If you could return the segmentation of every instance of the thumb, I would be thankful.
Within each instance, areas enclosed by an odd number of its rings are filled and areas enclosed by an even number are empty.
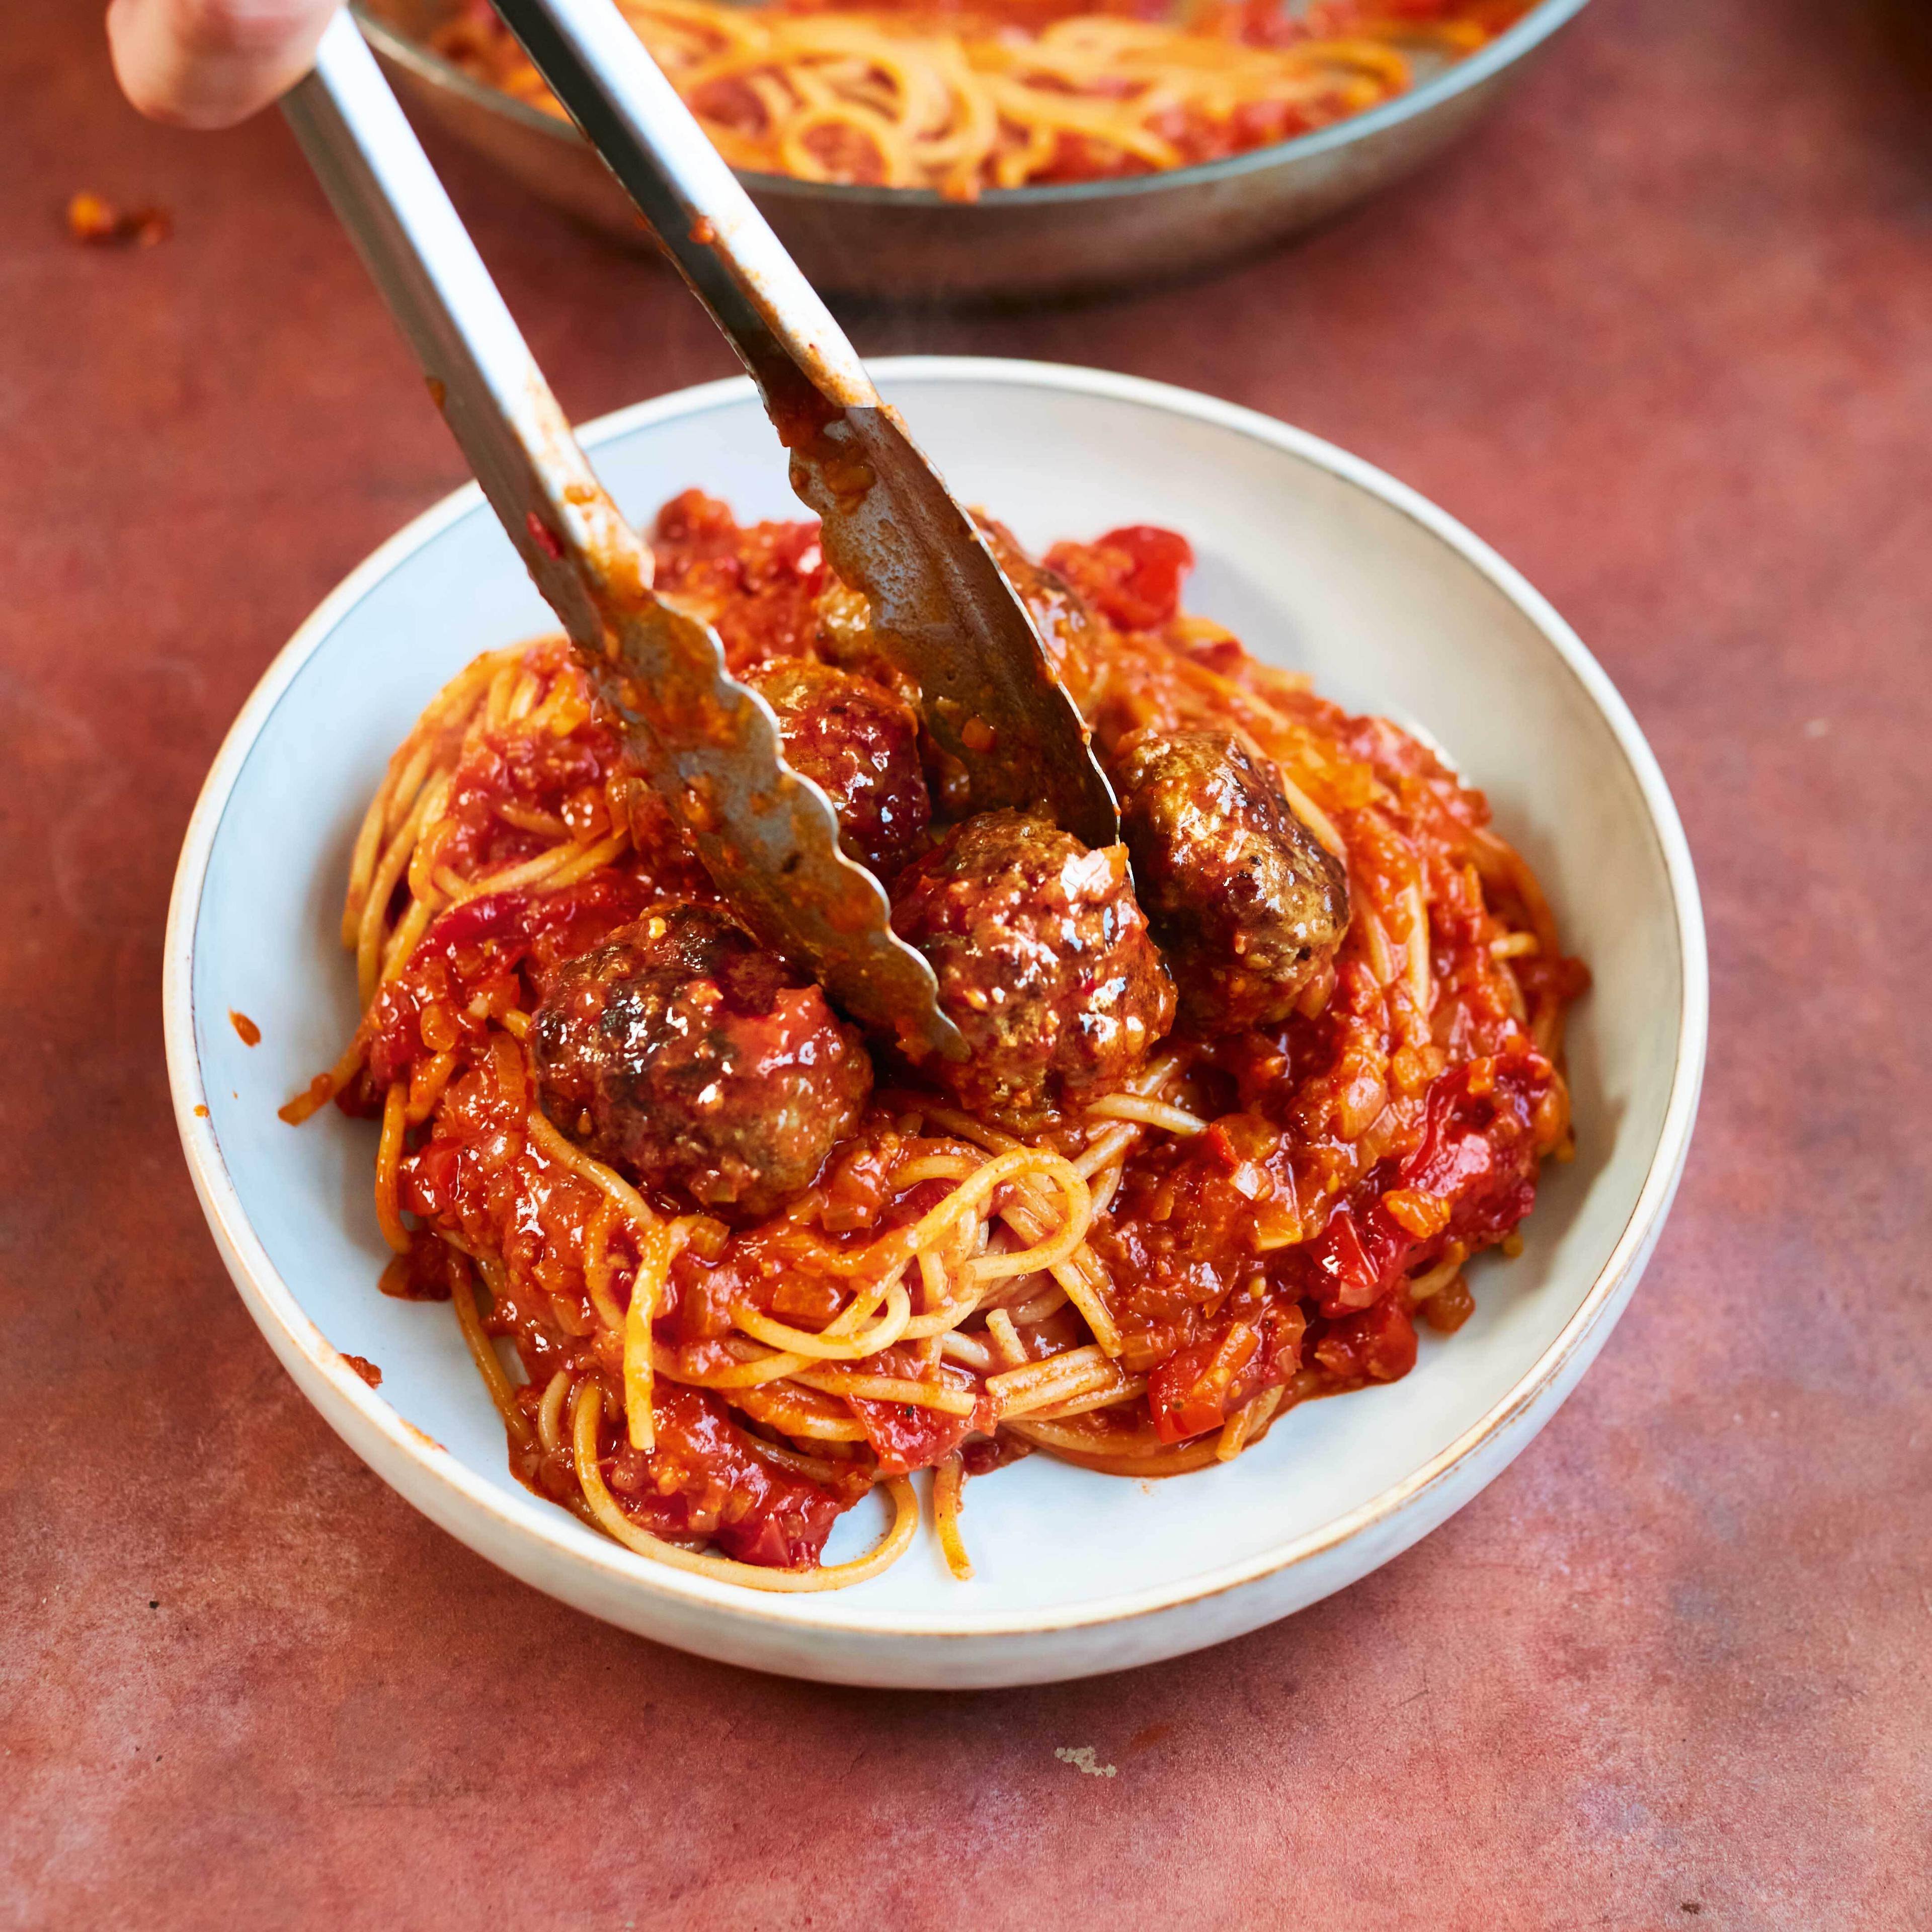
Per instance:
[[[111,0],[106,24],[116,74],[127,98],[146,116],[172,124],[202,128],[228,127],[270,103],[302,76],[313,62],[316,45],[340,0]]]

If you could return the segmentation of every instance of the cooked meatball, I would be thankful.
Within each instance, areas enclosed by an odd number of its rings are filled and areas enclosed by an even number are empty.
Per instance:
[[[1126,740],[1114,754],[1112,773],[1121,797],[1123,835],[1132,856],[1136,888],[1155,936],[1176,975],[1182,1021],[1200,1034],[1228,1034],[1286,1018],[1332,957],[1348,925],[1346,870],[1296,816],[1274,784],[1231,734],[1203,730],[1166,734],[1145,730]]]
[[[807,658],[772,662],[751,674],[748,680],[770,704],[778,718],[785,758],[795,770],[814,781],[826,792],[838,813],[846,855],[888,880],[915,856],[924,844],[932,810],[920,757],[918,717],[910,706],[874,680]]]
[[[646,1186],[680,1187],[703,1207],[737,1220],[760,1219],[810,1184],[835,1144],[855,1129],[872,1087],[872,1065],[856,1034],[832,1015],[820,989],[756,944],[721,912],[686,902],[664,905],[556,972],[528,1034],[544,1109],[562,1131]]]
[[[969,1107],[1025,1131],[1120,1083],[1172,1024],[1175,994],[1130,887],[1123,848],[1092,850],[1044,820],[1008,809],[979,815],[951,829],[939,847],[903,876],[894,895],[893,926],[934,967],[942,1007],[966,1036],[972,1055],[964,1064],[934,1060],[930,1070]]]

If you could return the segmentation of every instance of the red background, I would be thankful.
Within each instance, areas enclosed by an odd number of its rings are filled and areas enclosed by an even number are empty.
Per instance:
[[[0,36],[0,1250],[10,1402],[0,1441],[0,1916],[20,1925],[1025,1926],[1126,1915],[1162,1926],[1907,1928],[1932,1923],[1932,1462],[1927,750],[1932,727],[1932,63],[1911,0],[1598,0],[1489,127],[1431,176],[1302,245],[1194,289],[1028,318],[861,317],[862,348],[979,351],[1090,362],[1190,385],[1288,418],[1393,470],[1492,541],[1574,621],[1634,706],[1678,794],[1708,896],[1715,1013],[1704,1115],[1676,1213],[1636,1304],[1582,1388],[1518,1465],[1438,1534],[1341,1598],[1228,1647],[1120,1678],[989,1696],[884,1695],[790,1684],[688,1659],[597,1625],[505,1579],[430,1527],[364,1471],[296,1395],[232,1294],[196,1210],[169,1118],[157,989],[173,858],[202,772],[248,688],[304,613],[362,554],[460,478],[457,454],[279,122],[200,139],[141,125],[113,94],[92,0],[36,0]],[[730,370],[729,355],[680,289],[452,160],[450,182],[567,406],[582,416]],[[177,232],[154,250],[82,250],[61,223],[78,188],[171,207]],[[1086,1746],[1116,1777],[1085,1776],[1056,1750]]]

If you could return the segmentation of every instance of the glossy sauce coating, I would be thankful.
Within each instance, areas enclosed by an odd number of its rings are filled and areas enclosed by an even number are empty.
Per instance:
[[[1194,1030],[1211,1036],[1286,1020],[1312,991],[1318,993],[1348,922],[1346,867],[1323,847],[1232,733],[1204,731],[1166,733],[1149,729],[1135,733],[1118,748],[1111,768],[1122,802],[1122,835],[1132,856],[1136,892],[1179,987],[1181,1012]]]
[[[1135,526],[1051,551],[1044,566],[1078,642],[1085,710],[1108,751],[1238,730],[1242,813],[1295,796],[1348,850],[1352,915],[1292,1010],[1238,1026],[1173,1022],[1173,993],[1118,850],[1098,853],[1016,813],[956,824],[896,883],[902,931],[921,941],[988,1048],[963,1089],[892,1062],[868,1106],[858,1046],[816,993],[736,939],[670,818],[616,766],[614,743],[588,712],[562,705],[541,740],[511,726],[482,733],[455,776],[456,836],[468,865],[486,871],[526,858],[547,826],[631,826],[624,858],[562,890],[484,894],[442,913],[373,1007],[367,1069],[341,1102],[370,1112],[393,1082],[427,1096],[400,1165],[400,1205],[424,1223],[390,1282],[397,1292],[444,1295],[464,1254],[489,1260],[488,1328],[514,1340],[530,1379],[516,1400],[534,1421],[556,1374],[615,1373],[592,1300],[591,1231],[606,1205],[588,1181],[547,1159],[521,1130],[538,1092],[495,1016],[523,1010],[554,1119],[611,1156],[663,1213],[703,1214],[658,1306],[656,1340],[692,1376],[729,1364],[735,1310],[822,1328],[848,1290],[838,1256],[916,1220],[946,1196],[950,1181],[894,1182],[903,1163],[959,1153],[928,1111],[956,1105],[1080,1140],[1077,1108],[1127,1080],[1163,1036],[1181,1071],[1166,1095],[1205,1130],[1142,1135],[1089,1237],[1126,1374],[1144,1378],[1144,1394],[1108,1414],[1121,1437],[1192,1442],[1269,1388],[1296,1400],[1400,1377],[1415,1360],[1417,1320],[1452,1329],[1469,1309],[1461,1281],[1418,1303],[1408,1286],[1436,1264],[1506,1240],[1532,1204],[1538,1161],[1568,1142],[1567,1104],[1556,1070],[1562,1010],[1588,976],[1554,950],[1534,884],[1486,831],[1487,807],[1425,747],[1379,719],[1349,716],[1179,609],[1189,548],[1172,532]],[[877,1474],[926,1467],[957,1450],[988,1468],[1027,1448],[993,1420],[974,1375],[901,1344],[854,1366],[874,1378],[932,1376],[961,1392],[962,1412],[920,1408],[860,1394],[813,1396],[814,1413],[856,1424],[845,1462],[786,1451],[781,1428],[707,1390],[659,1382],[658,1447],[612,1465],[611,1492],[640,1525],[782,1567],[814,1561],[831,1522]],[[864,613],[824,571],[807,526],[735,526],[721,507],[689,496],[666,508],[659,573],[706,605],[743,668],[865,662]],[[701,1118],[680,1077],[664,1099],[630,1018],[603,1032],[617,988],[650,1024],[692,1000],[731,1012],[724,1047],[746,1046],[756,1098]],[[1088,1334],[1070,1305],[1027,1327],[1029,1359],[1082,1346]],[[546,1494],[572,1495],[567,1448],[518,1448],[518,1472]],[[624,1303],[634,1261],[613,1242],[601,1292]],[[818,1086],[830,1060],[802,1060],[804,1040],[841,1044],[838,1076]],[[1221,971],[1207,921],[1185,973]],[[536,646],[529,660],[549,675],[574,676],[560,649]],[[664,1156],[651,1135],[702,1151],[688,1168]]]
[[[966,1036],[973,1057],[962,1065],[934,1064],[932,1072],[968,1107],[1012,1130],[1033,1130],[1124,1083],[1171,1028],[1174,992],[1133,896],[1123,848],[1091,851],[1049,823],[1004,811],[966,820],[898,883],[892,904],[894,929],[927,957],[939,978],[940,1006]]]
[[[772,706],[779,721],[784,755],[794,770],[818,784],[830,799],[841,821],[842,846],[848,856],[889,880],[918,855],[925,845],[933,812],[920,758],[919,718],[912,706],[877,679],[811,658],[772,661],[748,673],[747,681]]]
[[[832,1147],[855,1129],[872,1084],[871,1064],[856,1031],[834,1017],[822,992],[712,908],[671,901],[558,969],[532,1018],[528,1036],[543,1109],[562,1131],[647,1187],[681,1189],[702,1208],[736,1219],[760,1219],[811,1184]]]

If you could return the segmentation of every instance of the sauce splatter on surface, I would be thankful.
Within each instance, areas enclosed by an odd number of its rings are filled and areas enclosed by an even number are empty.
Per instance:
[[[83,190],[71,196],[67,210],[68,230],[74,240],[86,245],[152,247],[168,238],[172,231],[172,220],[167,209],[154,205],[124,210],[97,194]]]
[[[246,1015],[237,1010],[230,1010],[230,1018],[237,1034],[246,1046],[253,1047],[259,1044],[262,1036],[259,1026]]]
[[[367,1359],[356,1354],[343,1352],[341,1358],[371,1389],[380,1388],[383,1379],[382,1372],[379,1366]]]
[[[206,1118],[209,1117],[209,1109],[205,1103],[197,1103],[193,1109],[196,1118]]]

